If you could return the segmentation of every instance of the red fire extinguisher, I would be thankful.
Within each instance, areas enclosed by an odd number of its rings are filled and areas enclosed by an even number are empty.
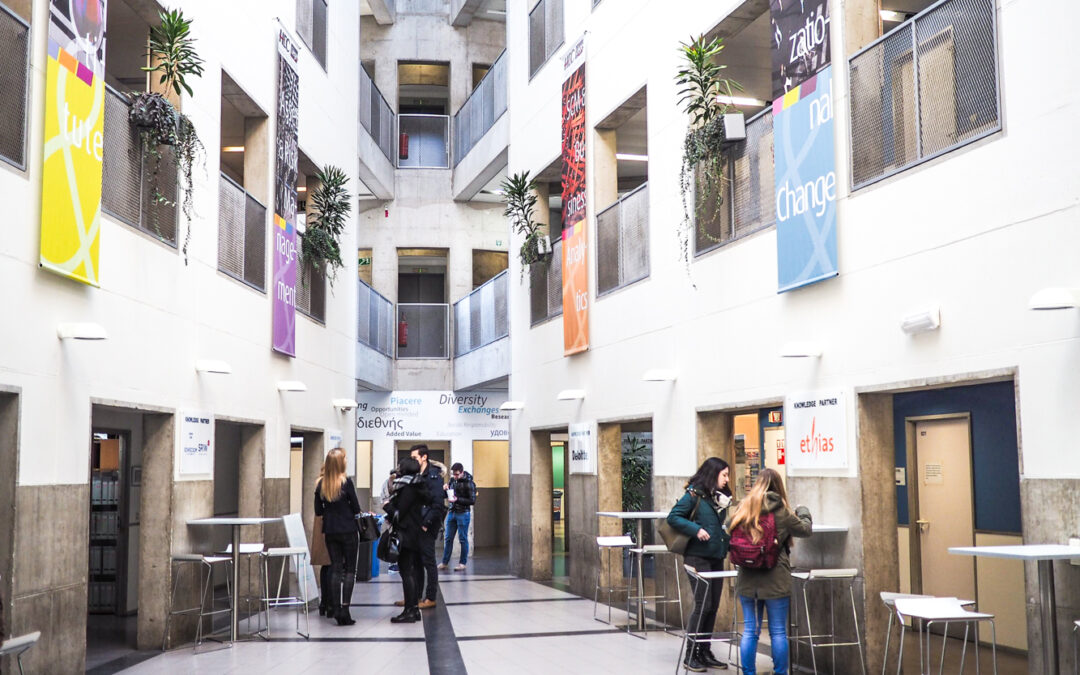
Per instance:
[[[409,137],[407,133],[401,133],[399,140],[399,155],[401,160],[407,160],[409,156]]]
[[[398,327],[398,346],[401,348],[406,348],[408,339],[408,325],[405,314],[403,312]]]

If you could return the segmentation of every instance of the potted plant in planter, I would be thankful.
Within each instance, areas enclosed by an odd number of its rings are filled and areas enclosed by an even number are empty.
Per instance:
[[[316,271],[324,270],[332,285],[335,279],[337,270],[343,267],[340,246],[340,238],[346,224],[346,218],[351,210],[351,196],[346,187],[348,179],[344,171],[335,166],[328,166],[316,172],[315,177],[319,184],[317,188],[311,191],[307,201],[309,210],[305,230],[301,236],[301,260],[306,262],[310,261]]]
[[[503,215],[509,219],[514,232],[525,237],[519,251],[519,259],[524,269],[533,263],[545,261],[550,257],[551,248],[548,236],[540,229],[541,225],[533,220],[537,198],[535,191],[536,183],[535,179],[530,179],[528,171],[508,176],[501,185],[506,204]]]
[[[144,161],[150,159],[151,169],[146,179],[153,185],[153,199],[156,203],[175,206],[160,190],[157,181],[162,157],[161,146],[171,146],[170,158],[177,168],[182,210],[188,222],[183,248],[186,263],[193,216],[193,169],[197,160],[205,154],[205,149],[190,119],[175,108],[164,94],[156,92],[144,92],[133,95],[128,120],[139,130]],[[160,24],[151,29],[148,47],[148,55],[152,65],[142,68],[147,72],[160,73],[159,83],[167,91],[180,95],[183,91],[192,97],[193,91],[185,78],[189,76],[200,77],[203,72],[203,62],[194,49],[194,39],[190,35],[191,19],[185,19],[181,10],[159,11]]]
[[[680,189],[684,213],[680,235],[680,248],[685,263],[689,264],[690,230],[694,217],[716,212],[723,203],[724,188],[726,180],[723,150],[726,141],[745,139],[745,124],[741,114],[731,105],[720,101],[720,95],[730,97],[734,91],[739,91],[743,88],[737,83],[724,77],[722,72],[727,66],[717,63],[716,59],[724,47],[720,38],[707,41],[702,35],[679,45],[685,62],[677,74],[676,82],[679,86],[680,104],[691,119],[685,136],[680,177]],[[695,195],[696,204],[693,214],[688,203],[690,193]]]

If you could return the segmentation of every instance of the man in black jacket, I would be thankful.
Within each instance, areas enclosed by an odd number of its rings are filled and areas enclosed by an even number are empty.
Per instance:
[[[421,466],[420,476],[426,486],[431,498],[430,505],[424,507],[422,515],[421,549],[422,561],[426,576],[424,598],[419,604],[420,609],[434,608],[438,591],[438,574],[435,550],[436,540],[446,511],[445,506],[443,488],[444,483],[443,474],[444,466],[428,459],[429,450],[425,443],[410,447],[410,456],[417,460]]]
[[[455,570],[465,571],[469,549],[468,542],[468,534],[471,518],[471,508],[476,502],[476,485],[471,475],[464,471],[462,463],[455,463],[451,468],[451,479],[446,487],[450,504],[450,511],[445,522],[445,536],[443,556],[439,569],[447,569],[452,554],[454,537],[456,532],[460,543],[460,561]]]

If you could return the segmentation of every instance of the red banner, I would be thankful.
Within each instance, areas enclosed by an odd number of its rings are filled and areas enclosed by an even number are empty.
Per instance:
[[[562,215],[563,227],[562,240],[564,354],[569,355],[586,351],[589,346],[588,319],[589,294],[588,281],[588,240],[586,216],[586,150],[584,37],[568,51],[564,61],[564,69],[569,73],[562,86]]]

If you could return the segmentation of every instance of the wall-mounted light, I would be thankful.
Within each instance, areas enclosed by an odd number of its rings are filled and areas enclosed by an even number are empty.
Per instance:
[[[331,402],[333,407],[338,408],[345,412],[355,409],[358,405],[356,401],[352,399],[342,398],[334,398]]]
[[[231,153],[242,153],[246,150],[244,146],[222,146],[222,152]]]
[[[909,14],[904,12],[889,10],[880,10],[879,15],[882,21],[893,22],[904,22],[909,18]]]
[[[1080,307],[1080,288],[1049,287],[1039,291],[1032,296],[1029,301],[1029,309],[1036,310],[1050,310],[1073,309]]]
[[[278,381],[276,387],[281,392],[303,392],[307,391],[306,385],[300,381]]]
[[[297,192],[305,192],[307,191],[307,187],[302,185],[301,186],[297,186]]]
[[[764,100],[748,97],[726,96],[717,96],[717,101],[722,104],[737,106],[756,107],[764,107],[768,102]]]
[[[783,345],[780,352],[780,356],[784,358],[818,358],[823,354],[820,346],[814,343],[808,342],[790,342]]]
[[[901,328],[903,332],[910,335],[937,330],[941,324],[939,307],[936,306],[919,311],[910,313],[903,318],[901,322]]]
[[[103,340],[107,339],[107,332],[101,325],[94,323],[61,323],[57,325],[57,334],[59,339],[92,340]]]
[[[231,374],[232,370],[231,365],[224,361],[220,360],[201,359],[195,361],[195,368],[197,372],[221,374]]]
[[[616,153],[616,159],[624,161],[645,162],[649,161],[648,155],[644,155],[623,153]]]
[[[557,400],[565,401],[568,400],[581,400],[585,398],[585,389],[567,389],[559,392],[557,396]]]
[[[677,379],[677,371],[669,369],[651,369],[646,371],[642,376],[642,381],[667,381],[672,382]]]
[[[508,411],[524,409],[525,405],[523,401],[507,401],[500,405],[499,409]]]

